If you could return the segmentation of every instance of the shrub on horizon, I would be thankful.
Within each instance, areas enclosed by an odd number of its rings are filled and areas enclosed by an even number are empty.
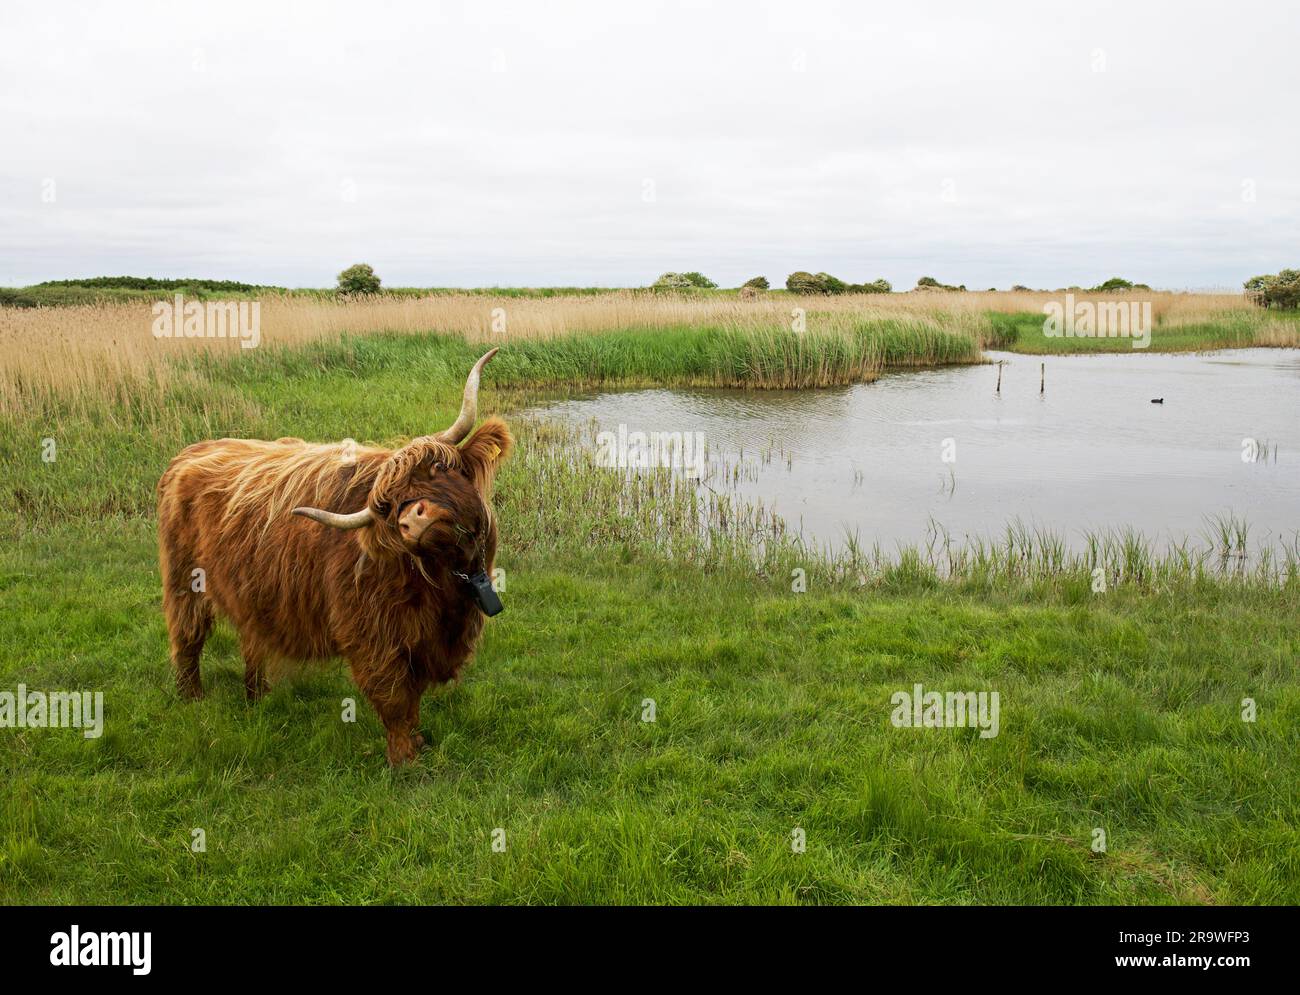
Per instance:
[[[796,271],[788,276],[786,282],[786,289],[793,293],[807,295],[824,294],[826,291],[819,277],[805,271]]]
[[[1278,274],[1253,277],[1244,284],[1248,297],[1265,308],[1294,309],[1300,306],[1300,269],[1281,269]]]
[[[850,284],[830,274],[823,272],[812,274],[805,271],[796,271],[787,278],[786,288],[793,293],[812,295],[834,295],[850,293],[888,293],[892,291],[892,286],[887,280],[878,279],[869,283],[857,284]]]
[[[1148,285],[1140,283],[1134,283],[1120,277],[1113,277],[1096,286],[1089,288],[1088,292],[1099,293],[1105,293],[1120,290],[1151,290]]]
[[[237,281],[200,279],[196,278],[166,279],[124,276],[120,277],[101,277],[45,281],[32,286],[39,288],[53,288],[57,287],[74,288],[147,290],[181,290],[197,288],[207,291],[248,293],[261,289],[282,289],[250,284]]]
[[[715,289],[717,284],[697,271],[691,271],[680,275],[688,282],[690,286],[701,289]]]
[[[825,272],[822,272],[815,275],[823,288],[822,292],[826,294],[840,294],[845,293],[848,289],[849,285],[843,281]]]
[[[338,275],[338,292],[348,294],[377,294],[380,290],[381,282],[371,266],[363,263],[358,263],[347,268]]]
[[[966,289],[965,285],[955,286],[943,284],[932,277],[924,276],[917,281],[916,290],[929,290],[953,292],[958,291],[963,291]]]
[[[886,280],[882,278],[869,283],[849,285],[848,292],[853,293],[871,294],[874,293],[890,293],[892,290],[892,285]]]
[[[684,274],[668,272],[663,274],[650,286],[653,291],[671,291],[692,289],[693,286]]]

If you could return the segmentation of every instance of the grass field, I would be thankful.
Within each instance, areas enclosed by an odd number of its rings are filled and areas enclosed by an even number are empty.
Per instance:
[[[5,342],[0,444],[6,484],[0,509],[0,687],[103,690],[107,715],[103,738],[86,740],[73,730],[0,730],[0,902],[759,902],[1294,903],[1300,900],[1300,584],[1295,557],[1222,577],[1210,557],[1156,560],[1137,542],[1116,542],[1085,562],[1026,541],[937,567],[921,550],[890,561],[827,561],[803,549],[762,511],[655,476],[629,480],[574,459],[573,439],[556,426],[523,424],[510,413],[530,400],[580,384],[731,382],[765,387],[869,379],[885,367],[976,361],[983,344],[1024,346],[1030,318],[990,318],[981,294],[946,319],[924,310],[858,314],[836,302],[794,342],[778,336],[775,311],[737,314],[738,302],[528,301],[511,313],[508,343],[486,374],[482,413],[504,412],[520,434],[521,449],[497,481],[507,612],[493,620],[465,681],[426,698],[422,727],[431,746],[414,766],[393,773],[384,764],[381,725],[338,666],[311,672],[246,705],[235,638],[221,626],[203,656],[209,698],[191,706],[177,701],[167,663],[152,519],[152,488],[168,458],[191,440],[227,435],[391,442],[450,422],[466,367],[492,332],[483,300],[336,305],[264,315],[269,348],[164,352],[121,306],[54,320],[52,311],[0,312]],[[932,690],[997,690],[1003,702],[999,733],[893,727],[889,695],[919,683]],[[1176,341],[1198,312],[1171,302],[1151,347]],[[1244,316],[1253,337],[1283,318]],[[1200,336],[1236,334],[1202,314]],[[1094,595],[1090,568],[1103,566],[1109,589]],[[793,568],[808,570],[807,593],[791,591]],[[357,722],[340,720],[347,697],[358,697]],[[42,462],[42,439],[57,439],[57,460]],[[443,326],[476,315],[462,338]],[[206,852],[191,851],[192,830],[204,830]],[[1256,702],[1257,721],[1241,720],[1244,698]],[[806,834],[806,853],[793,852],[793,830]]]
[[[245,704],[237,646],[228,632],[210,641],[205,660],[209,698],[182,706],[170,685],[149,522],[118,520],[28,536],[2,553],[5,685],[104,688],[107,733],[91,742],[72,731],[7,732],[0,740],[8,789],[1,804],[0,895],[6,902],[670,902],[1297,902],[1297,730],[1300,726],[1295,598],[1236,589],[1040,598],[1031,591],[977,596],[941,589],[819,590],[792,596],[783,578],[755,579],[730,570],[684,571],[603,550],[589,556],[504,555],[507,611],[490,625],[478,660],[462,684],[426,701],[423,726],[432,746],[410,770],[386,769],[381,726],[363,702],[353,726],[340,721],[342,699],[357,695],[340,670],[280,685],[260,705]],[[897,730],[889,724],[889,694],[917,682],[933,688],[994,688],[1002,695],[1001,734],[987,741],[966,730]],[[1257,723],[1239,720],[1241,697],[1258,701]],[[205,830],[207,852],[189,852],[192,829]],[[1091,853],[1094,828],[1106,830],[1108,853]],[[806,830],[807,852],[792,853],[793,829]],[[656,701],[656,722],[641,722],[644,699]],[[496,828],[506,830],[506,852],[491,849]]]

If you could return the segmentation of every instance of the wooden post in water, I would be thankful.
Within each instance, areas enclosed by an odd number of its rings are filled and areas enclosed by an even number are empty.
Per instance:
[[[1003,361],[998,361],[998,377],[997,382],[996,393],[1000,394],[1000,388],[1002,376],[1002,371]]]
[[[1045,393],[1045,363],[1040,363],[1040,397]]]

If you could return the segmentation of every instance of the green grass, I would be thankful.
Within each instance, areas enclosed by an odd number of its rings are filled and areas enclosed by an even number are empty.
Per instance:
[[[723,569],[706,575],[639,558],[503,554],[508,610],[490,625],[479,658],[462,685],[427,697],[422,725],[433,745],[414,768],[394,773],[384,767],[382,727],[362,702],[355,725],[340,721],[341,699],[358,695],[337,667],[280,686],[261,704],[246,705],[235,639],[221,630],[204,656],[209,698],[197,705],[180,704],[169,685],[150,523],[118,520],[27,535],[0,555],[5,625],[0,641],[4,686],[103,688],[107,733],[91,742],[72,731],[4,731],[0,748],[8,789],[0,810],[0,899],[9,902],[700,902],[1290,902],[1300,899],[1298,768],[1297,615],[1273,612],[1261,595],[1228,588],[1186,598],[1122,593],[1076,605],[936,590],[790,593],[783,577],[764,581]],[[893,729],[888,696],[917,682],[936,689],[998,689],[1003,701],[1000,736],[983,741],[968,731]],[[1241,697],[1258,701],[1257,723],[1239,720]],[[1107,831],[1108,853],[1090,853],[1093,828]],[[190,853],[191,829],[206,831],[207,853]],[[807,853],[791,852],[792,829],[806,830]],[[492,852],[493,829],[506,829],[506,852]],[[656,722],[641,722],[643,699],[656,701]]]
[[[1300,895],[1300,678],[1300,585],[1293,574],[1253,580],[1154,562],[1137,539],[1098,549],[1113,584],[1093,595],[1085,562],[1065,562],[1047,537],[1017,534],[955,562],[947,552],[910,551],[893,562],[828,562],[780,537],[762,516],[652,476],[632,483],[573,460],[573,437],[554,427],[520,425],[521,449],[498,480],[507,612],[490,622],[479,656],[461,684],[427,696],[421,725],[431,746],[409,770],[386,769],[381,725],[338,665],[311,671],[246,705],[236,639],[220,626],[203,655],[207,700],[183,705],[171,688],[154,545],[151,490],[168,457],[190,440],[223,435],[393,441],[449,422],[473,347],[454,339],[383,336],[199,367],[160,394],[116,398],[99,409],[40,407],[0,428],[5,485],[0,530],[0,689],[103,690],[107,712],[105,736],[86,741],[74,730],[0,730],[0,902],[752,902],[1297,903]],[[583,343],[510,347],[488,368],[483,404],[505,411],[571,378],[683,381],[735,358],[684,332],[658,343],[638,332],[590,354]],[[918,682],[933,690],[995,690],[1002,696],[1001,734],[985,741],[972,730],[894,729],[889,696]],[[40,462],[40,438],[59,438],[58,462]],[[791,593],[791,569],[809,570],[808,593]],[[356,723],[340,721],[345,697],[358,698]],[[1106,830],[1107,853],[1090,851],[1094,828]],[[1257,702],[1258,721],[1241,721],[1242,698]],[[205,830],[207,852],[190,852],[194,828]],[[807,852],[791,852],[793,829],[806,831]],[[494,829],[505,829],[506,852],[492,852]],[[641,721],[644,699],[656,702],[656,722]]]
[[[1150,345],[1145,349],[1134,349],[1134,338],[1114,337],[1048,337],[1044,332],[1044,315],[1029,313],[1014,314],[990,312],[986,316],[998,333],[1000,341],[995,347],[1028,354],[1179,352],[1253,347],[1273,344],[1271,340],[1261,341],[1262,326],[1268,321],[1290,326],[1293,335],[1300,333],[1300,312],[1246,312],[1223,315],[1212,321],[1173,325],[1156,324],[1151,333]]]

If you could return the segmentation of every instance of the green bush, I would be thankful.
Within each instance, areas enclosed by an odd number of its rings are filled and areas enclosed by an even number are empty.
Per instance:
[[[170,297],[178,291],[191,300],[201,300],[230,296],[244,298],[254,295],[227,291],[198,290],[198,283],[184,283],[177,281],[178,287],[139,290],[108,286],[85,286],[74,283],[70,285],[62,284],[38,285],[22,288],[7,288],[0,290],[0,305],[12,307],[62,307],[105,303],[152,302]]]
[[[808,295],[825,293],[825,289],[818,276],[805,271],[797,271],[787,276],[786,287],[791,293]]]
[[[226,280],[212,280],[192,278],[176,279],[164,279],[123,276],[119,277],[103,277],[45,281],[33,286],[45,288],[61,287],[66,288],[118,289],[137,290],[178,290],[185,291],[197,289],[205,291],[247,293],[262,289],[279,289]]]
[[[1089,292],[1104,293],[1119,290],[1148,290],[1152,289],[1148,285],[1139,283],[1133,283],[1120,277],[1115,277],[1107,280],[1100,284],[1089,289]]]
[[[928,290],[937,290],[953,292],[966,290],[965,285],[955,286],[943,284],[932,277],[924,276],[917,281],[917,289]]]
[[[751,287],[760,290],[768,290],[770,286],[769,282],[765,276],[757,276],[745,282],[741,287]]]
[[[694,287],[684,274],[669,272],[663,274],[651,285],[651,289],[657,291],[675,291],[692,289]]]
[[[697,271],[686,272],[680,275],[688,282],[690,286],[701,289],[715,289],[717,284]]]
[[[849,285],[848,292],[853,293],[890,293],[892,290],[892,285],[886,280],[882,278],[869,283]]]
[[[1253,277],[1244,284],[1247,296],[1255,302],[1266,308],[1293,309],[1300,307],[1300,269],[1283,269],[1278,274]]]
[[[39,302],[31,295],[20,290],[8,288],[0,288],[0,306],[6,307],[29,308],[38,306]]]
[[[832,295],[851,293],[889,293],[893,288],[887,280],[879,279],[870,283],[850,284],[824,272],[813,274],[803,271],[796,271],[787,278],[786,288],[793,293],[813,295],[813,294]]]
[[[658,291],[682,291],[700,289],[714,289],[718,285],[701,273],[694,271],[681,273],[669,272],[663,274],[651,285],[651,289]]]
[[[375,294],[380,291],[381,281],[369,264],[359,263],[347,268],[338,275],[338,289],[339,293],[356,294]]]
[[[815,275],[823,288],[823,293],[830,294],[840,294],[845,293],[848,289],[848,284],[841,280],[827,273],[822,272]]]

